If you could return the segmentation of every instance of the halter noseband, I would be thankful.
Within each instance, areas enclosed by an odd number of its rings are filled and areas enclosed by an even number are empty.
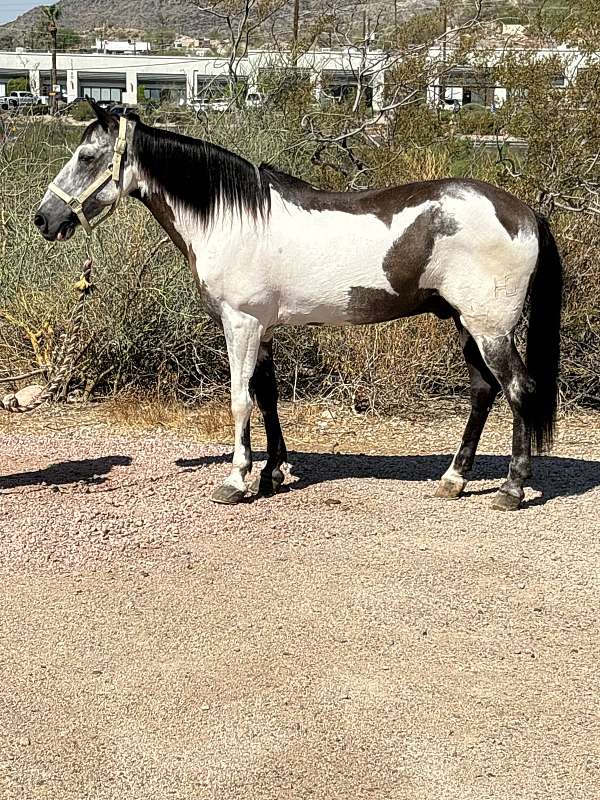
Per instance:
[[[116,199],[110,206],[105,214],[99,215],[92,221],[87,219],[83,210],[83,203],[100,188],[112,180],[119,187],[122,159],[126,149],[126,133],[127,119],[121,115],[119,122],[119,129],[113,152],[114,156],[111,166],[105,170],[101,174],[90,186],[77,196],[71,195],[64,191],[53,182],[50,183],[48,189],[56,195],[68,205],[76,215],[87,235],[91,237],[92,229],[108,218],[115,210],[121,198],[121,192],[120,188]]]

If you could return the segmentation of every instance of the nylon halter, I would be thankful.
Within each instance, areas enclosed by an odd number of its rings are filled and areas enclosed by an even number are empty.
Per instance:
[[[122,161],[123,156],[126,150],[126,133],[127,119],[122,115],[119,120],[119,129],[113,152],[113,160],[111,166],[105,170],[101,174],[90,186],[77,196],[70,195],[53,182],[50,183],[48,189],[66,203],[77,216],[81,225],[89,237],[92,233],[92,229],[108,218],[115,210],[121,198],[121,190],[119,186]],[[116,199],[104,214],[100,213],[93,221],[87,219],[83,209],[84,202],[99,189],[112,180],[115,183],[119,191]]]

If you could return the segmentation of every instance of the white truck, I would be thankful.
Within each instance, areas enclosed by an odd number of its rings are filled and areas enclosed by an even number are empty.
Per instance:
[[[12,91],[7,95],[0,98],[0,110],[20,110],[34,107],[42,103],[42,101],[40,97],[28,91]]]
[[[179,102],[179,106],[187,106],[191,108],[198,114],[205,114],[209,112],[225,112],[231,109],[234,105],[232,98],[216,98],[210,99],[206,97],[199,97],[186,100],[182,98]],[[249,91],[245,97],[244,104],[247,108],[256,108],[264,103],[264,98],[258,91]]]

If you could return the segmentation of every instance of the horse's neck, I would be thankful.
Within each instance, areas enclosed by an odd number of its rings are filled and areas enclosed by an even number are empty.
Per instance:
[[[256,229],[253,224],[247,229],[238,212],[222,207],[216,212],[215,216],[208,224],[204,224],[191,208],[190,210],[166,193],[161,186],[145,184],[134,195],[141,200],[178,248],[189,261],[193,256],[193,251],[203,250],[210,243],[216,246],[231,241],[231,237],[243,235],[245,231]]]
[[[191,242],[182,230],[181,222],[178,218],[178,213],[176,208],[168,201],[164,192],[159,188],[153,188],[140,194],[141,200],[174,243],[186,258],[189,258]]]
[[[258,172],[250,163],[233,153],[215,145],[147,127],[139,122],[135,129],[132,147],[136,184],[135,196],[141,199],[182,252],[189,256],[189,249],[192,244],[201,246],[216,235],[222,238],[223,229],[229,223],[265,220],[269,210],[268,191]]]

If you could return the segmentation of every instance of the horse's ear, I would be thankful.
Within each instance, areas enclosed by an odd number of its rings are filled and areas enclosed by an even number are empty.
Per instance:
[[[111,128],[116,127],[118,124],[117,118],[97,103],[90,97],[86,95],[85,98],[90,105],[97,119],[104,130],[107,131]]]

